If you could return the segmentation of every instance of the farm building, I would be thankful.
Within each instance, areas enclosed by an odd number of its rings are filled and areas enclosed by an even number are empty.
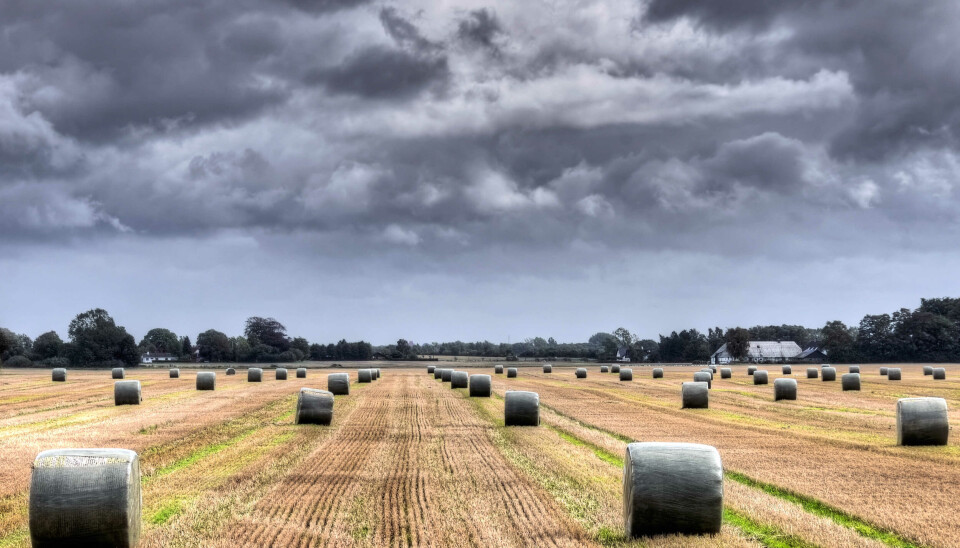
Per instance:
[[[631,362],[629,355],[629,350],[627,346],[618,346],[616,358],[616,361],[621,362]]]
[[[148,364],[158,362],[172,362],[177,361],[177,357],[172,354],[166,353],[154,353],[148,352],[141,355],[141,363]]]
[[[796,356],[794,360],[807,363],[821,363],[827,360],[827,350],[815,347],[809,347]]]
[[[748,354],[744,361],[756,363],[784,363],[795,360],[802,350],[794,341],[749,341]],[[727,350],[726,342],[710,357],[710,364],[728,364],[735,361],[733,357]]]

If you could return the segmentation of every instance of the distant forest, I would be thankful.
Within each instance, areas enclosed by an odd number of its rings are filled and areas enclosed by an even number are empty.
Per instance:
[[[559,343],[553,338],[534,337],[517,343],[468,342],[418,343],[400,338],[395,345],[374,346],[365,341],[326,343],[312,343],[302,337],[290,337],[285,326],[275,318],[251,317],[246,320],[242,335],[231,337],[213,328],[197,335],[195,341],[165,328],[152,328],[139,343],[102,308],[79,313],[69,324],[67,342],[53,330],[34,338],[0,327],[0,361],[4,366],[95,367],[137,365],[143,353],[168,354],[182,361],[231,362],[281,362],[389,359],[415,359],[426,356],[492,357],[509,359],[592,359],[612,362],[622,350],[635,362],[704,362],[725,342],[735,353],[744,350],[748,340],[793,340],[802,348],[816,347],[826,350],[831,362],[960,362],[960,298],[923,299],[916,310],[903,308],[890,314],[865,315],[857,327],[834,320],[817,329],[796,325],[712,328],[705,333],[690,329],[659,336],[659,340],[640,338],[624,328],[596,333],[583,343]]]

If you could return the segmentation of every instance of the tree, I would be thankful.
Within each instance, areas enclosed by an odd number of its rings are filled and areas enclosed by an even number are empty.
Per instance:
[[[181,356],[183,357],[192,358],[194,348],[189,337],[185,335],[181,340],[180,347],[181,345]]]
[[[857,358],[855,343],[855,331],[850,329],[842,321],[833,321],[827,323],[822,330],[824,345],[829,353],[831,361],[840,362],[848,362],[853,361]]]
[[[92,309],[76,316],[69,325],[68,332],[71,340],[70,355],[71,363],[76,366],[102,366],[122,364],[132,366],[140,362],[135,340],[122,326],[118,326],[104,309]]]
[[[230,341],[226,334],[212,329],[210,329],[198,335],[197,342],[197,349],[201,358],[214,362],[220,362],[231,356],[232,352]]]
[[[613,335],[618,341],[620,346],[629,347],[633,344],[633,336],[626,328],[620,327],[614,331]]]
[[[63,351],[63,341],[55,331],[50,331],[39,335],[33,344],[33,352],[36,360],[42,360],[59,357]]]
[[[749,350],[750,335],[749,331],[743,328],[737,327],[728,329],[725,335],[725,341],[727,345],[727,350],[735,360],[742,361],[747,358]]]
[[[230,340],[232,361],[237,362],[248,361],[252,359],[252,348],[247,339],[241,336],[230,338]]]
[[[401,338],[397,341],[396,348],[397,353],[399,354],[401,358],[407,358],[411,356],[412,351],[410,343],[406,340]]]
[[[305,338],[301,337],[297,337],[292,340],[290,344],[291,348],[298,350],[301,352],[303,356],[308,356],[310,353],[310,344]]]
[[[153,348],[150,351],[162,353],[168,353],[177,356],[181,355],[182,346],[180,340],[174,332],[164,328],[154,328],[147,332],[140,344],[141,347]]]
[[[290,348],[290,340],[286,333],[286,327],[274,318],[250,317],[246,321],[244,334],[252,346],[263,344],[273,347],[278,353],[286,351]]]
[[[5,328],[0,328],[0,360],[2,360],[6,354],[16,343],[16,335],[11,331]]]

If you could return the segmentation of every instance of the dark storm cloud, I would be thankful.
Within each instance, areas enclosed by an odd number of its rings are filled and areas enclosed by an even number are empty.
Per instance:
[[[457,34],[460,39],[487,49],[495,53],[499,53],[499,48],[495,42],[496,38],[503,34],[503,30],[493,11],[485,8],[471,11],[466,18],[459,22]]]
[[[446,58],[442,56],[421,55],[387,47],[374,46],[352,54],[341,64],[331,69],[316,72],[309,77],[307,81],[323,83],[331,92],[352,94],[370,98],[399,98],[422,90],[430,85],[443,82],[449,73]]]

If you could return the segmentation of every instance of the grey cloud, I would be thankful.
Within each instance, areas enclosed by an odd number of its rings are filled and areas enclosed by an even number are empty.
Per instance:
[[[373,46],[352,54],[339,65],[329,69],[319,70],[310,75],[308,82],[322,82],[330,92],[352,94],[374,99],[395,98],[402,98],[421,91],[433,85],[441,85],[449,75],[449,70],[446,57],[442,56],[422,55],[401,50],[377,46]]]
[[[499,54],[500,50],[495,40],[503,34],[503,29],[494,12],[486,8],[471,11],[458,25],[457,35],[460,39],[487,49],[494,53]]]

